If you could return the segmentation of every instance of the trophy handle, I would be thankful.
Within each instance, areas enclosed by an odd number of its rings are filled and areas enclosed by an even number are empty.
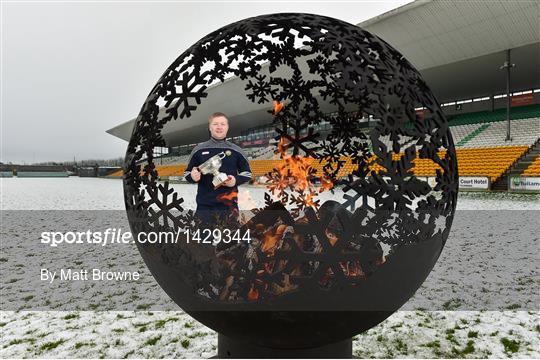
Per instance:
[[[218,154],[220,160],[221,160],[225,158],[227,156],[225,152],[222,152]]]

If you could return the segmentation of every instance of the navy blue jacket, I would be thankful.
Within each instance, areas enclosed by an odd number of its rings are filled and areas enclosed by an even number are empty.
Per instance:
[[[233,187],[221,186],[214,190],[212,182],[213,176],[209,174],[201,176],[198,186],[196,200],[198,208],[215,208],[220,209],[233,207],[237,207],[237,198],[238,186],[250,180],[252,176],[251,171],[246,155],[240,147],[224,139],[218,140],[211,137],[209,140],[196,146],[192,152],[184,176],[186,180],[191,183],[195,183],[190,174],[192,169],[200,165],[213,156],[221,152],[229,150],[231,154],[222,159],[222,165],[219,170],[225,174],[234,176],[237,184]]]

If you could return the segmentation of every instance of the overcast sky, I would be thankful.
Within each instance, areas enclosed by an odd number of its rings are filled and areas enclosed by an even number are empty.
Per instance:
[[[1,151],[0,158],[2,162],[24,163],[96,158],[112,158],[124,155],[127,143],[106,133],[107,129],[136,117],[147,95],[167,67],[184,51],[203,36],[227,24],[247,17],[280,12],[303,12],[325,15],[356,24],[409,2],[408,0],[378,1],[352,1],[342,2],[329,0],[322,2],[265,1],[159,2],[58,2],[2,2],[1,9]]]

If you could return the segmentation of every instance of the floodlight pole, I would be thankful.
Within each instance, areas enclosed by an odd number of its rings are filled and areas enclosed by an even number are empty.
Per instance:
[[[511,98],[510,93],[510,69],[516,65],[512,64],[510,58],[511,60],[511,49],[506,50],[506,60],[504,64],[500,67],[500,70],[505,69],[506,69],[507,94],[507,130],[506,141],[510,141],[511,139],[510,116]]]

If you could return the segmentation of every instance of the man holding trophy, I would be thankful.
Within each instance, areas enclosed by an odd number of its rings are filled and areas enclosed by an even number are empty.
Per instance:
[[[240,147],[226,140],[226,136],[229,128],[228,119],[224,113],[216,112],[209,117],[209,125],[210,139],[196,146],[191,153],[187,168],[184,174],[186,181],[198,184],[196,200],[197,206],[196,215],[206,222],[211,222],[215,216],[223,217],[238,214],[238,186],[250,180],[252,176],[247,158]]]

